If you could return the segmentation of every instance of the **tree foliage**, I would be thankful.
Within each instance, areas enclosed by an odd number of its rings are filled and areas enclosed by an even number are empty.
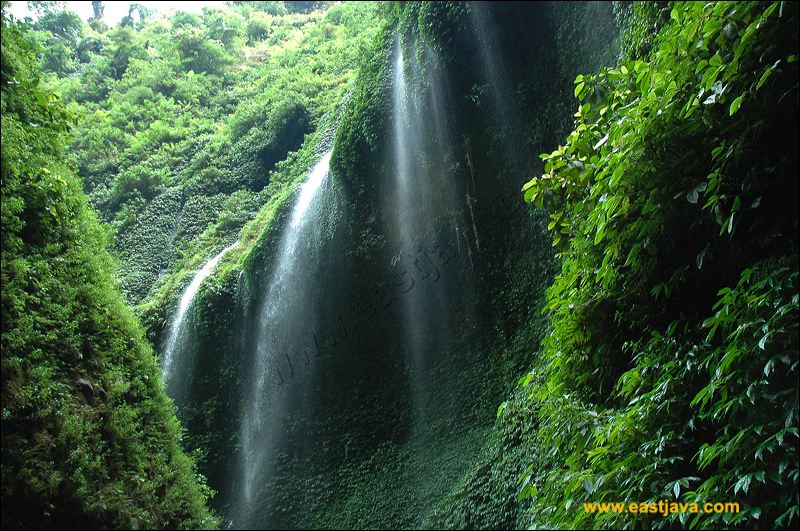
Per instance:
[[[219,201],[199,201],[192,209],[204,204],[210,209],[201,216],[183,216],[184,207],[196,194],[208,198],[246,190],[257,200],[245,202],[246,211],[231,205],[236,215],[225,217],[225,239],[232,239],[245,222],[249,221],[275,190],[264,192],[278,163],[302,146],[306,135],[312,132],[340,98],[350,80],[361,45],[369,40],[376,7],[370,3],[341,6],[346,24],[328,24],[328,15],[318,10],[290,14],[283,2],[236,3],[195,13],[178,12],[160,19],[132,4],[130,20],[110,29],[98,25],[96,17],[87,25],[76,19],[70,41],[54,38],[52,31],[68,32],[53,21],[73,21],[75,14],[61,6],[47,6],[48,12],[26,31],[27,37],[41,44],[38,56],[48,84],[71,106],[78,120],[65,155],[74,161],[92,205],[113,230],[112,239],[125,295],[131,303],[141,303],[164,273],[179,267],[191,244],[209,227],[222,222],[223,212],[210,206]],[[149,239],[156,227],[165,236]]]
[[[3,526],[204,527],[220,525],[206,507],[212,493],[193,461],[220,490],[233,482],[230,459],[238,447],[243,350],[258,286],[266,284],[294,194],[324,145],[335,145],[323,229],[335,234],[340,257],[326,257],[319,297],[333,299],[340,289],[385,284],[387,191],[392,180],[393,56],[405,46],[409,101],[430,118],[414,140],[421,169],[466,192],[436,214],[454,219],[459,252],[469,252],[469,276],[445,298],[475,305],[475,315],[451,320],[427,379],[432,389],[421,416],[409,403],[403,329],[388,321],[361,347],[322,364],[351,382],[302,398],[315,412],[299,409],[263,490],[274,503],[261,518],[286,525],[481,527],[620,528],[794,527],[798,521],[798,136],[797,4],[784,2],[529,3],[405,3],[239,2],[161,17],[135,2],[117,27],[106,26],[100,1],[86,25],[60,2],[34,2],[38,20],[2,21],[2,304]],[[236,238],[239,242],[198,292],[192,316],[196,340],[192,403],[180,410],[189,432],[184,436],[161,386],[152,350],[122,296],[132,303],[154,345],[160,345],[183,287],[207,258]],[[739,501],[740,513],[656,515],[584,512],[583,501]],[[513,212],[492,202],[503,189],[519,198],[517,179],[543,168],[522,190],[535,209]],[[516,391],[494,414],[495,404],[529,363]],[[572,128],[563,145],[533,161],[530,149],[554,145]],[[622,21],[624,53],[616,63],[616,21]],[[578,100],[574,124],[565,108]],[[466,234],[456,220],[470,212]],[[300,435],[306,421],[317,438]],[[234,495],[215,504],[228,511]]]
[[[76,120],[56,95],[44,88],[32,45],[19,25],[3,15],[2,30],[2,300],[2,525],[15,528],[68,527],[215,527],[218,523],[205,506],[212,493],[195,471],[193,460],[179,448],[181,433],[171,401],[164,394],[152,351],[111,277],[112,263],[106,249],[107,240],[85,198],[73,168],[64,162],[64,136]]]
[[[629,39],[629,55],[616,67],[576,78],[574,94],[579,101],[574,130],[560,148],[543,156],[545,173],[524,185],[525,199],[550,210],[554,244],[563,258],[562,271],[548,292],[551,327],[531,389],[531,400],[540,422],[538,455],[523,479],[521,498],[532,498],[530,513],[534,525],[621,527],[686,525],[693,528],[795,526],[798,520],[798,382],[797,142],[798,78],[797,5],[780,2],[674,3],[654,40]],[[669,518],[614,513],[594,514],[582,511],[583,501],[652,501],[673,498],[684,502],[739,501],[741,512],[720,514],[672,514]]]

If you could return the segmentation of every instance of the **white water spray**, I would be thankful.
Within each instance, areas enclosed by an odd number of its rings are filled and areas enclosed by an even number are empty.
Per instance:
[[[283,233],[273,273],[265,294],[258,318],[257,342],[253,370],[253,381],[244,404],[241,438],[242,448],[242,484],[241,509],[245,521],[255,499],[255,489],[259,478],[269,471],[268,459],[282,435],[279,430],[281,416],[286,406],[284,396],[270,384],[275,382],[274,366],[278,362],[285,346],[279,337],[282,329],[295,325],[308,309],[310,284],[313,279],[308,277],[312,269],[298,264],[302,256],[302,244],[309,243],[311,223],[315,216],[318,199],[329,171],[332,151],[328,151],[312,169],[301,188],[293,208],[289,222]]]
[[[186,316],[203,281],[212,273],[223,256],[239,243],[237,241],[224,249],[205,264],[195,275],[191,282],[184,291],[181,298],[178,309],[173,318],[164,354],[162,369],[162,379],[166,382],[172,378],[171,371],[175,361],[175,352],[181,338],[185,332]]]

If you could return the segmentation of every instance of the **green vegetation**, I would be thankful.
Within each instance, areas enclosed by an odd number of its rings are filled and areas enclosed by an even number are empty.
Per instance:
[[[128,301],[136,305],[155,295],[166,273],[183,269],[186,259],[201,258],[232,240],[247,221],[288,183],[280,164],[303,145],[306,135],[323,128],[325,118],[341,100],[352,78],[355,59],[368,41],[375,10],[374,4],[335,6],[325,12],[296,7],[288,9],[280,2],[245,2],[237,6],[204,9],[202,15],[178,12],[168,19],[149,17],[146,12],[133,13],[137,20],[111,29],[102,24],[85,24],[67,11],[51,11],[39,18],[27,34],[44,45],[39,56],[48,83],[79,119],[67,151],[84,183],[89,200],[112,230],[113,252],[118,259],[120,280]],[[49,59],[55,39],[68,67],[56,68]],[[212,237],[200,237],[214,226]],[[69,32],[70,40],[59,37]]]
[[[629,56],[614,68],[576,78],[575,95],[580,101],[576,124],[565,145],[545,156],[545,174],[526,185],[526,198],[552,211],[550,225],[564,264],[547,296],[552,329],[530,380],[530,406],[538,417],[537,450],[523,481],[521,497],[530,499],[530,524],[577,527],[664,526],[688,525],[693,528],[796,526],[798,519],[798,426],[797,97],[797,5],[785,3],[678,3],[669,8],[669,18],[650,45],[632,37]],[[652,516],[584,513],[580,508],[583,501],[653,501],[661,498],[691,502],[738,500],[743,508],[738,514]]]
[[[164,394],[152,350],[115,285],[111,259],[106,250],[107,237],[85,199],[72,167],[64,163],[64,136],[74,119],[55,94],[43,88],[31,45],[19,25],[2,17],[2,469],[3,527],[181,527],[214,528],[219,522],[205,506],[212,493],[179,445],[181,433],[172,404]]]
[[[108,26],[101,1],[87,22],[59,2],[30,2],[38,16],[15,21],[2,6],[2,524],[4,528],[691,528],[794,528],[800,516],[798,357],[798,4],[789,2],[244,2],[163,15],[134,2],[118,25]],[[237,241],[200,287],[185,315],[180,390],[163,384],[158,363],[184,290],[210,257]],[[666,514],[586,513],[584,502],[658,502],[739,502],[739,513]],[[308,171],[331,149],[330,168],[301,231],[292,214]],[[255,452],[247,429],[264,436]],[[263,418],[251,414],[251,403],[263,405]],[[254,399],[259,378],[264,401]]]

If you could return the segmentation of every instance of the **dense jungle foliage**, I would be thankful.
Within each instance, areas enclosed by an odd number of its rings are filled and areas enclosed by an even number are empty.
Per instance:
[[[209,513],[205,503],[212,493],[195,470],[194,462],[180,447],[181,430],[172,405],[164,393],[152,349],[117,288],[112,260],[106,249],[108,238],[85,198],[79,178],[64,158],[64,136],[76,120],[56,95],[44,87],[34,51],[23,30],[3,16],[2,35],[2,527],[20,528],[99,527],[165,527],[214,528],[219,521]]]
[[[108,24],[108,3],[92,2],[93,16],[84,21],[64,2],[28,2],[31,17],[20,19],[2,2],[2,522],[3,528],[691,528],[795,528],[800,518],[798,355],[798,4],[784,2],[235,2],[200,9],[160,11],[132,2],[121,22]],[[701,506],[701,512],[587,511],[587,502],[656,503],[663,500]],[[229,247],[180,313],[202,267]],[[737,502],[738,512],[701,513],[704,502]],[[307,186],[327,152],[331,160],[316,192]],[[167,355],[177,355],[177,378],[162,371]]]
[[[531,523],[595,527],[687,525],[692,528],[792,526],[798,523],[798,67],[797,4],[744,2],[674,4],[658,34],[646,43],[632,32],[627,55],[616,67],[576,78],[575,95],[579,102],[574,130],[560,148],[544,156],[544,174],[525,185],[527,199],[552,211],[550,224],[562,263],[545,305],[552,325],[530,379],[530,405],[538,419],[536,439],[540,447],[523,480],[522,498],[532,498]],[[698,503],[713,499],[740,500],[741,512],[709,515],[674,514],[667,518],[571,511],[573,505],[592,500],[654,500],[667,498]],[[636,6],[633,16],[657,18],[651,7]]]

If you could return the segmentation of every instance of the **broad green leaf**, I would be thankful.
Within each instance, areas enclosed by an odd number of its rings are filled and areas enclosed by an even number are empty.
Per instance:
[[[743,100],[744,95],[741,95],[735,99],[734,100],[731,104],[729,110],[729,115],[732,115],[737,112],[740,107]]]
[[[507,406],[507,401],[503,401],[498,408],[496,417],[498,418],[500,417]]]

